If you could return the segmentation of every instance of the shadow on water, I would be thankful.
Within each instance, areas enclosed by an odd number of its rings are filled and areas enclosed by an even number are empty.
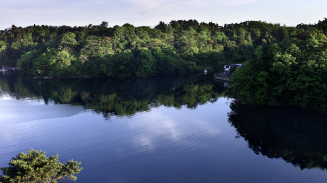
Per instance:
[[[154,107],[162,105],[170,107],[180,108],[184,106],[193,109],[200,105],[204,104],[208,102],[213,102],[217,101],[219,97],[225,96],[227,91],[222,84],[215,84],[211,76],[205,76],[201,74],[196,75],[180,75],[148,78],[128,79],[103,79],[99,78],[77,79],[70,78],[54,79],[35,79],[24,76],[12,75],[8,75],[0,77],[0,86],[2,93],[6,93],[17,99],[25,98],[42,99],[47,105],[50,101],[56,104],[62,104],[83,105],[86,109],[90,109],[98,113],[102,113],[107,120],[113,115],[122,116],[127,116],[134,115],[136,112],[147,111]]]
[[[327,115],[314,111],[310,111],[288,108],[262,108],[239,105],[232,103],[231,106],[232,111],[228,114],[230,124],[236,128],[238,134],[237,138],[243,137],[247,142],[249,147],[257,154],[261,154],[270,158],[281,158],[297,167],[304,169],[319,168],[325,170],[327,169],[327,119]]]

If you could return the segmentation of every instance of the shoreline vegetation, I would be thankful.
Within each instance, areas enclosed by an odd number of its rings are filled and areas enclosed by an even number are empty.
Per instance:
[[[217,72],[222,70],[222,65],[230,63],[242,63],[253,58],[258,52],[257,48],[264,48],[273,44],[280,45],[295,39],[306,39],[310,37],[312,32],[326,35],[327,19],[314,24],[300,24],[295,27],[290,27],[259,21],[246,21],[241,23],[220,25],[215,23],[200,23],[195,20],[180,20],[167,23],[161,22],[153,28],[146,26],[135,27],[127,23],[122,26],[109,27],[109,23],[104,21],[99,25],[90,25],[82,27],[35,25],[23,28],[15,26],[0,31],[0,65],[18,66],[23,73],[39,76],[49,76],[53,77],[66,76],[82,76],[127,77],[132,76],[141,77],[157,75],[163,75],[198,72],[205,69]]]
[[[285,38],[280,42],[258,46],[253,53],[250,59],[243,63],[242,67],[235,70],[231,77],[232,89],[232,95],[240,103],[275,106],[294,106],[302,108],[327,109],[327,39],[326,35],[327,23],[327,19],[323,22],[319,22],[316,26],[311,27],[306,30],[298,30],[294,36],[290,36]]]
[[[231,77],[232,93],[237,102],[251,104],[278,106],[282,105],[297,106],[303,108],[327,108],[327,47],[327,18],[315,24],[299,24],[295,27],[256,21],[247,21],[239,23],[220,25],[213,23],[200,23],[195,20],[174,20],[168,23],[161,22],[153,28],[145,26],[135,27],[128,23],[121,26],[109,27],[109,23],[104,21],[99,25],[90,25],[82,27],[35,25],[23,28],[13,25],[8,29],[0,31],[0,65],[18,66],[23,73],[45,78],[58,77],[146,77],[158,75],[165,75],[191,73],[206,70],[216,72],[223,71],[223,64],[236,63],[242,63],[242,67],[236,70]]]

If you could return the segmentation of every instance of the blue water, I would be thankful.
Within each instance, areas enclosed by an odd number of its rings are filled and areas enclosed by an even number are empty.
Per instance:
[[[231,111],[230,104],[233,100],[226,97],[220,97],[214,102],[207,102],[194,108],[183,106],[179,108],[160,105],[152,107],[144,111],[138,111],[134,114],[122,116],[112,115],[108,118],[104,118],[103,114],[79,105],[46,103],[41,99],[22,98],[18,99],[3,92],[0,98],[0,167],[7,166],[10,159],[20,152],[28,152],[31,148],[46,151],[47,156],[59,154],[59,161],[64,163],[71,159],[82,162],[83,170],[77,176],[77,182],[308,182],[317,183],[326,182],[327,178],[326,169],[312,168],[303,170],[280,158],[269,158],[260,154],[256,154],[250,149],[247,141],[237,133],[237,129],[230,124],[228,115]]]

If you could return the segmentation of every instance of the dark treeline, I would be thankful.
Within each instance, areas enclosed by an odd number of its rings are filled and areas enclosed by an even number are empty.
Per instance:
[[[181,20],[168,23],[160,22],[154,29],[146,26],[138,27],[128,24],[121,26],[108,27],[108,22],[103,22],[99,25],[91,25],[80,27],[35,25],[23,28],[13,25],[8,29],[0,31],[0,65],[18,66],[23,72],[35,75],[54,76],[147,76],[163,74],[185,73],[199,71],[205,69],[218,69],[225,63],[240,63],[252,58],[258,47],[267,47],[267,45],[284,43],[288,40],[297,39],[301,40],[310,38],[313,34],[326,34],[326,19],[313,25],[300,24],[296,27],[289,27],[258,21],[248,21],[236,24],[231,24],[220,26],[214,23],[200,23],[195,20]]]
[[[254,51],[250,59],[243,64],[241,68],[236,70],[232,76],[232,85],[234,96],[238,102],[243,103],[266,105],[288,105],[306,108],[327,108],[327,39],[326,35],[327,19],[315,25],[300,25],[296,28],[291,29],[285,28],[278,29],[278,35],[290,35],[280,37],[277,42],[258,46]]]
[[[0,78],[0,88],[3,92],[8,94],[15,98],[19,99],[30,98],[42,100],[46,103],[53,102],[59,104],[83,105],[86,109],[90,109],[98,113],[102,113],[107,118],[113,115],[124,116],[134,115],[137,112],[145,111],[149,110],[153,107],[157,107],[161,105],[179,108],[185,106],[189,108],[195,108],[199,105],[209,102],[213,102],[217,101],[219,97],[223,97],[227,91],[222,84],[214,84],[210,76],[202,76],[193,75],[191,76],[186,74],[181,76],[158,77],[131,79],[103,79],[99,78],[81,79],[68,78],[54,79],[35,79],[27,77],[11,75],[6,75]]]
[[[306,111],[293,108],[288,108],[270,107],[266,108],[262,107],[250,107],[246,105],[239,105],[233,102],[230,106],[232,110],[228,115],[230,124],[236,128],[238,134],[238,138],[243,138],[248,142],[248,146],[257,154],[261,154],[269,158],[280,158],[291,164],[302,169],[319,168],[325,170],[327,169],[327,147],[326,143],[327,137],[327,119],[325,114],[310,110]]]

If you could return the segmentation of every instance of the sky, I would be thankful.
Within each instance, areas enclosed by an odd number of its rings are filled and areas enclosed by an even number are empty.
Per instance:
[[[327,0],[0,0],[0,30],[3,30],[13,25],[24,27],[32,25],[48,25],[59,26],[63,25],[72,26],[85,26],[91,24],[98,25],[103,21],[109,22],[109,27],[120,25],[127,23],[137,26],[155,26],[161,21],[168,23],[172,20],[185,20],[194,19],[200,22],[212,22],[221,25],[232,23],[237,23],[250,20],[259,20],[271,23],[278,23],[288,26],[295,26],[300,23],[313,24],[327,17],[327,13],[325,9],[327,6]]]

